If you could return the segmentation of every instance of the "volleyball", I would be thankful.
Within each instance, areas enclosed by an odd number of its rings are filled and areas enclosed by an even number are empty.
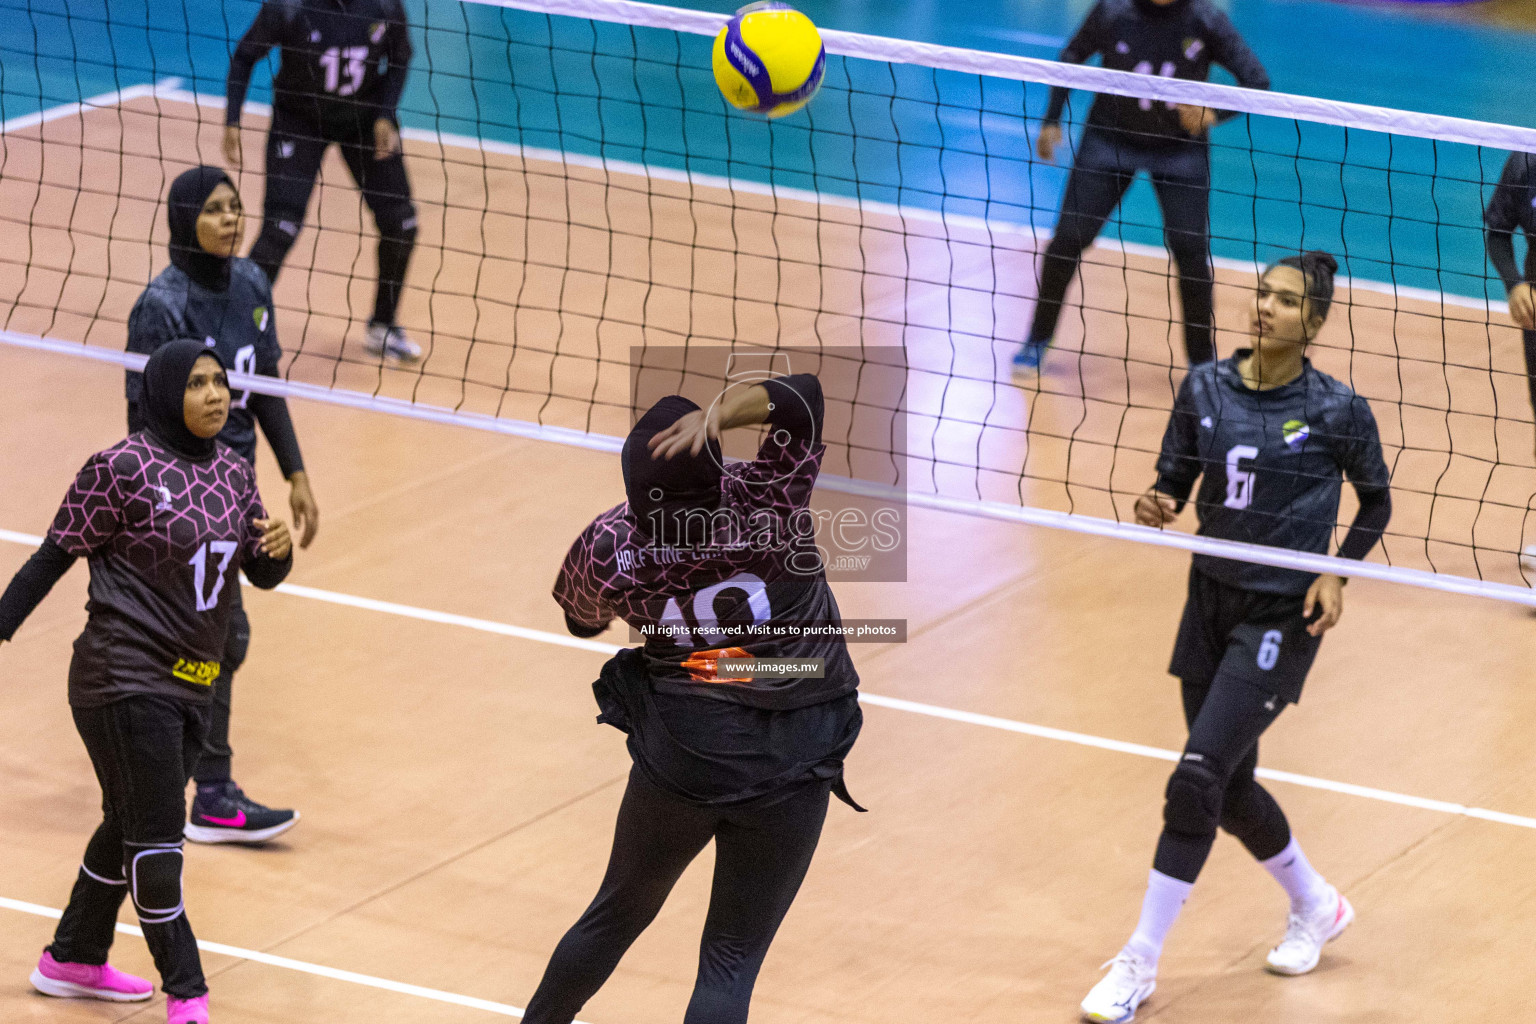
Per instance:
[[[825,52],[818,29],[806,15],[777,0],[766,0],[741,8],[715,38],[712,63],[716,82],[727,101],[737,108],[779,118],[799,110],[813,98],[821,85],[825,66]]]

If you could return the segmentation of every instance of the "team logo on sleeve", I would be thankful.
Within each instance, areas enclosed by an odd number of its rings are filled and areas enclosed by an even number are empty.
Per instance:
[[[259,332],[266,332],[269,317],[269,309],[265,306],[257,306],[253,311],[253,320]]]
[[[1299,448],[1307,439],[1310,435],[1310,428],[1303,420],[1293,419],[1284,423],[1282,427],[1282,438],[1288,446],[1294,449]]]

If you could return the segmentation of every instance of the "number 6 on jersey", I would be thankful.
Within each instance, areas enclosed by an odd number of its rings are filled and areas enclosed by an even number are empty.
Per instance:
[[[1236,445],[1226,454],[1227,493],[1223,504],[1229,508],[1240,510],[1248,507],[1252,500],[1256,474],[1252,471],[1245,471],[1240,468],[1241,460],[1257,458],[1259,449],[1250,445]]]

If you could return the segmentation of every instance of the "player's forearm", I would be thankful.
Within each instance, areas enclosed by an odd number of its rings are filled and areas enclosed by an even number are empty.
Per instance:
[[[1503,282],[1507,292],[1525,281],[1517,265],[1512,232],[1488,228],[1485,234],[1485,244],[1489,260]]]
[[[75,562],[76,556],[69,554],[50,540],[45,541],[17,572],[0,599],[0,641],[9,641],[19,627]]]
[[[726,398],[722,401],[718,421],[719,427],[722,431],[737,427],[761,424],[767,420],[770,413],[771,400],[768,391],[761,385],[753,385],[744,389],[728,391]]]
[[[1390,520],[1392,509],[1390,488],[1357,489],[1360,505],[1348,532],[1337,553],[1339,557],[1362,561],[1381,538]]]
[[[284,559],[276,559],[264,554],[249,560],[242,567],[245,574],[252,584],[260,589],[269,590],[275,588],[285,579],[292,567],[293,559],[291,549]]]
[[[1186,504],[1192,492],[1199,475],[1186,477],[1182,474],[1160,472],[1152,490],[1169,497],[1176,501],[1175,512],[1181,512]]]
[[[305,469],[297,437],[285,399],[275,396],[252,393],[248,403],[271,447],[285,479],[290,479]]]
[[[810,374],[795,374],[767,381],[764,386],[768,393],[771,408],[766,419],[768,423],[786,430],[793,436],[805,439],[814,439],[821,429],[824,417],[824,400],[819,378]]]

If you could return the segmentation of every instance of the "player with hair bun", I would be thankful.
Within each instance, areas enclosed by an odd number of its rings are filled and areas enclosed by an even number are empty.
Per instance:
[[[1166,789],[1162,830],[1136,930],[1081,1005],[1085,1020],[1125,1024],[1154,989],[1161,948],[1215,842],[1218,827],[1237,837],[1291,898],[1286,936],[1267,956],[1268,970],[1290,976],[1314,969],[1323,947],[1354,920],[1350,902],[1308,863],[1277,801],[1255,780],[1258,738],[1289,704],[1296,703],[1323,636],[1341,617],[1343,578],[1196,553],[1170,670],[1180,681],[1189,737]],[[1163,441],[1156,484],[1135,503],[1138,522],[1160,528],[1174,521],[1200,480],[1195,500],[1201,536],[1325,554],[1334,531],[1344,477],[1354,485],[1360,505],[1337,556],[1362,560],[1382,535],[1391,516],[1389,477],[1371,407],[1347,386],[1312,367],[1304,351],[1324,324],[1331,304],[1337,263],[1330,254],[1315,251],[1282,259],[1263,272],[1251,310],[1252,348],[1191,369],[1180,390]]]

